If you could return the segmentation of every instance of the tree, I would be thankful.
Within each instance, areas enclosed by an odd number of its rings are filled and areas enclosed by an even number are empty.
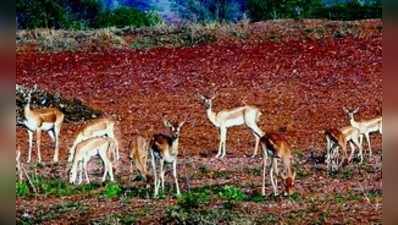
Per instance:
[[[244,1],[234,0],[174,0],[172,4],[172,8],[177,14],[180,18],[187,21],[198,22],[221,21],[236,21],[243,17]]]

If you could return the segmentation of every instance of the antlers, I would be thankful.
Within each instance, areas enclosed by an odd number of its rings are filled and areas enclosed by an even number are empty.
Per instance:
[[[359,107],[357,107],[353,110],[352,111],[348,109],[344,106],[342,108],[345,113],[350,114],[350,113],[354,114],[358,112],[359,111]]]

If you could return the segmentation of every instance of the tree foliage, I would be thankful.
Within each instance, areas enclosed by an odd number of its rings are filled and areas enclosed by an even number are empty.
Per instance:
[[[331,4],[325,5],[322,0],[248,0],[247,5],[250,17],[253,21],[284,18],[324,18],[336,20],[350,20],[368,18],[380,18],[382,15],[382,6],[380,0],[369,1],[365,3],[358,0],[354,0],[335,4]]]
[[[181,19],[196,22],[224,21],[236,21],[240,19],[244,10],[244,2],[237,0],[174,0],[172,4],[172,8],[178,15]]]
[[[17,0],[16,4],[17,22],[18,28],[25,29],[43,28],[66,29],[75,29],[96,28],[114,26],[135,26],[137,27],[154,25],[161,22],[161,18],[156,14],[152,12],[144,13],[132,7],[119,7],[113,10],[107,9],[103,6],[102,1],[96,0]]]

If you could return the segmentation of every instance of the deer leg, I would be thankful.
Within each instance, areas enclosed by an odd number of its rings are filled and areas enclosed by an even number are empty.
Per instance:
[[[165,172],[164,167],[164,161],[162,158],[160,161],[160,174],[161,186],[161,190],[164,191],[164,176]]]
[[[78,177],[78,184],[80,185],[82,183],[83,169],[83,162],[81,161],[80,160],[79,164],[78,168],[79,166]]]
[[[255,157],[257,154],[259,146],[260,141],[260,137],[259,137],[255,134],[254,133],[255,139],[255,146],[253,155],[250,157],[254,158],[255,158]]]
[[[37,146],[37,151],[38,157],[38,161],[41,162],[41,154],[40,150],[41,140],[41,129],[37,129],[36,132],[37,144],[36,142]]]
[[[325,137],[326,141],[326,162],[328,170],[330,170],[331,164],[331,163],[332,157],[331,159],[332,154],[331,149],[332,151],[331,146],[331,141],[329,137],[327,136]]]
[[[222,128],[221,134],[223,142],[222,147],[222,153],[220,158],[224,158],[224,157],[226,153],[226,142],[227,134],[227,130],[225,127],[223,130]]]
[[[176,194],[179,195],[180,195],[180,191],[178,182],[177,171],[177,160],[176,158],[173,162],[173,176],[175,181],[176,189]]]
[[[91,183],[90,182],[88,174],[88,160],[84,160],[83,163],[83,168],[87,184]]]
[[[113,170],[112,163],[107,157],[105,153],[104,155],[104,159],[103,157],[104,161],[103,159],[104,163],[104,166],[106,170],[106,172],[104,172],[104,176],[103,181],[107,180],[106,179],[106,175],[109,174],[110,178],[110,179],[113,183],[114,179]]]
[[[56,162],[60,161],[59,160],[59,142],[60,128],[61,130],[60,124],[59,126],[55,126],[54,128],[55,144],[55,150],[54,157],[53,161]]]
[[[154,197],[157,197],[158,193],[158,179],[157,175],[155,159],[154,154],[152,150],[150,150],[151,158],[151,162],[154,178]]]
[[[219,143],[218,151],[215,157],[215,158],[219,158],[221,154],[222,149],[223,139],[221,129],[220,127],[219,132],[219,140],[220,138]]]
[[[28,157],[28,161],[26,162],[30,163],[31,161],[32,150],[33,140],[33,132],[29,130],[28,129],[29,142],[29,146]]]
[[[275,179],[275,185],[277,189],[278,187],[278,177],[279,173],[277,163],[278,165],[277,160],[276,158],[272,159],[274,160],[273,167],[274,167],[275,175],[276,175],[274,179]]]
[[[275,197],[276,196],[278,195],[277,191],[277,187],[275,183],[273,175],[274,175],[274,167],[273,165],[275,161],[273,160],[271,160],[270,177],[271,182],[273,189]]]
[[[340,145],[342,149],[343,154],[343,158],[340,162],[339,166],[340,168],[347,159],[348,161],[347,152],[347,148],[346,143],[341,143]]]
[[[365,133],[365,137],[367,141],[369,152],[369,156],[371,159],[372,155],[372,151],[371,146],[369,133]]]
[[[262,182],[262,195],[265,196],[265,179],[266,175],[267,159],[268,157],[265,149],[263,152],[263,167]]]
[[[363,148],[359,141],[358,140],[354,140],[352,141],[355,146],[355,147],[359,149],[360,163],[360,165],[363,161]],[[354,149],[352,145],[351,149],[352,148]]]
[[[351,151],[350,155],[348,159],[349,162],[351,162],[354,156],[354,155],[356,148],[352,142],[351,141],[349,142]]]

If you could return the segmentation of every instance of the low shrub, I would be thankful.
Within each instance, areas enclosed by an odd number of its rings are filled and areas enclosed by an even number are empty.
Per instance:
[[[30,194],[30,190],[27,182],[25,181],[17,181],[16,184],[16,196],[19,197],[25,197],[29,195]]]
[[[233,186],[229,186],[227,185],[218,192],[218,195],[222,198],[229,201],[242,201],[246,199],[247,198],[246,194],[241,191],[238,187]]]
[[[121,195],[123,191],[119,184],[115,183],[110,183],[106,184],[103,194],[104,194],[104,196],[110,199],[116,198],[121,196]]]

